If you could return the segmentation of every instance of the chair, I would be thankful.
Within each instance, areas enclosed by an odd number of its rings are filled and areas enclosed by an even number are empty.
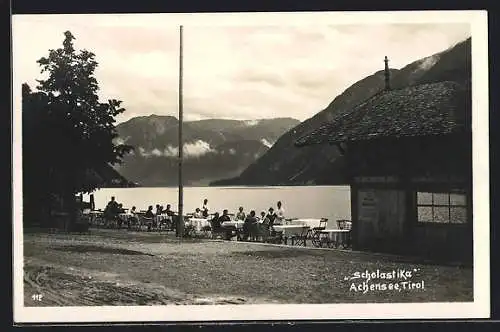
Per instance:
[[[155,222],[157,231],[160,232],[163,230],[167,231],[171,228],[170,223],[170,218],[168,218],[162,215],[161,215],[154,217],[156,218]]]
[[[137,216],[130,216],[128,219],[128,229],[131,230],[140,230],[140,224],[139,217]]]
[[[184,228],[184,232],[183,237],[186,237],[191,238],[195,236],[195,229],[193,225],[189,224],[186,224]]]
[[[147,231],[149,231],[153,229],[153,224],[154,220],[153,218],[149,218],[142,215],[139,217],[140,221],[139,229],[142,230],[142,227],[145,226],[147,227]]]
[[[174,225],[173,217],[172,216],[168,216],[167,218],[163,220],[166,232],[175,230]]]
[[[280,244],[284,242],[284,236],[283,231],[275,231],[271,226],[269,229],[269,235],[266,241],[267,243]]]
[[[306,241],[308,237],[309,231],[310,230],[309,227],[304,227],[301,231],[301,233],[292,235],[291,238],[291,245],[304,246],[305,248],[306,244]]]
[[[349,220],[337,220],[337,225],[339,229],[342,229],[351,230],[352,226],[352,222]]]
[[[214,239],[220,237],[224,239],[228,239],[228,232],[232,232],[225,229],[223,228],[218,225],[214,225],[214,224],[213,220],[210,220],[210,226],[207,226],[210,228],[211,234],[211,238]],[[218,226],[220,227],[215,227]]]
[[[92,212],[91,222],[95,227],[102,228],[105,226],[106,222],[102,211],[98,210]]]
[[[322,218],[319,223],[319,227],[314,227],[309,230],[307,237],[311,239],[312,240],[312,244],[316,247],[320,247],[321,245],[321,231],[325,230],[327,225],[328,219],[326,218]]]
[[[345,250],[346,249],[350,247],[352,242],[351,236],[352,222],[349,220],[337,220],[338,229],[346,230],[350,231],[346,234],[345,238],[345,242],[341,243]]]

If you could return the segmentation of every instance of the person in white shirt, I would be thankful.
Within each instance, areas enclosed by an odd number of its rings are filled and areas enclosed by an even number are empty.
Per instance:
[[[193,215],[194,218],[201,218],[203,217],[202,213],[199,208],[196,208],[195,213]]]
[[[128,227],[128,229],[131,229],[133,223],[134,224],[138,224],[139,220],[137,213],[136,208],[137,207],[133,206],[129,213],[129,215],[127,219]]]
[[[243,207],[239,207],[239,210],[237,214],[236,215],[236,220],[240,220],[244,221],[246,219],[246,215],[243,210]]]
[[[261,211],[260,217],[259,220],[260,223],[264,223],[264,222],[266,218],[266,213],[265,211]]]
[[[208,199],[204,199],[203,205],[201,211],[202,214],[205,218],[209,216],[209,212]]]
[[[278,200],[277,205],[276,218],[278,223],[283,224],[284,224],[285,220],[285,212],[283,207],[282,206],[282,202]]]

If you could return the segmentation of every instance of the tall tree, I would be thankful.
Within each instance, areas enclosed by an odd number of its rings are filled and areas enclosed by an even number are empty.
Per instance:
[[[29,109],[22,112],[26,118],[38,119],[37,121],[23,120],[33,133],[43,134],[43,145],[33,139],[28,139],[26,144],[32,144],[25,152],[31,153],[27,160],[34,160],[37,156],[44,159],[44,163],[36,173],[46,175],[48,182],[46,191],[57,194],[63,197],[69,212],[75,212],[74,199],[76,193],[93,191],[102,184],[97,176],[93,176],[106,166],[121,163],[123,157],[132,147],[114,142],[118,135],[114,124],[117,115],[125,111],[119,100],[111,99],[104,103],[100,103],[98,94],[99,86],[94,74],[98,64],[93,53],[86,50],[76,51],[73,44],[74,36],[66,30],[62,48],[49,50],[49,55],[38,60],[42,73],[47,73],[47,78],[38,81],[38,92],[32,93],[27,85],[23,86],[24,97],[23,106]]]

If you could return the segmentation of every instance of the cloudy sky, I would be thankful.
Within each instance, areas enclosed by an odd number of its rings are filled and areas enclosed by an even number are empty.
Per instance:
[[[254,119],[286,116],[304,120],[316,114],[353,83],[384,68],[383,57],[388,55],[391,68],[400,68],[413,61],[443,50],[470,36],[470,24],[460,23],[364,23],[331,25],[317,22],[297,25],[290,21],[285,24],[232,25],[200,24],[185,24],[184,29],[184,107],[186,120],[210,118]],[[99,65],[96,75],[101,88],[101,98],[114,98],[122,100],[127,111],[118,118],[120,122],[135,116],[152,114],[177,116],[178,94],[178,26],[169,22],[169,15],[134,15],[46,15],[14,16],[13,21],[13,49],[15,82],[26,82],[35,88],[37,79],[42,78],[36,60],[47,55],[49,49],[61,47],[65,31],[70,30],[76,38],[75,45],[77,49],[86,49],[95,53]]]

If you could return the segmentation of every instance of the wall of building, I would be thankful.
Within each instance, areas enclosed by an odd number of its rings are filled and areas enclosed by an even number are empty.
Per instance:
[[[466,262],[472,262],[473,253],[472,242],[472,232],[469,232],[467,225],[418,225],[414,231],[414,240],[412,245],[415,249],[415,254],[422,255],[426,257],[432,257],[436,259],[442,258],[443,259],[454,260]]]
[[[351,187],[353,216],[353,232],[355,249],[413,255],[439,259],[464,261],[465,262],[472,262],[472,225],[471,220],[465,224],[452,224],[418,223],[416,213],[416,188],[401,190],[401,184],[396,181],[386,181],[391,177],[363,177],[357,179],[357,183]]]
[[[366,187],[357,189],[356,218],[357,227],[356,238],[357,245],[362,248],[374,247],[381,250],[390,248],[399,245],[404,236],[404,225],[406,212],[404,191],[395,189],[366,188]]]

